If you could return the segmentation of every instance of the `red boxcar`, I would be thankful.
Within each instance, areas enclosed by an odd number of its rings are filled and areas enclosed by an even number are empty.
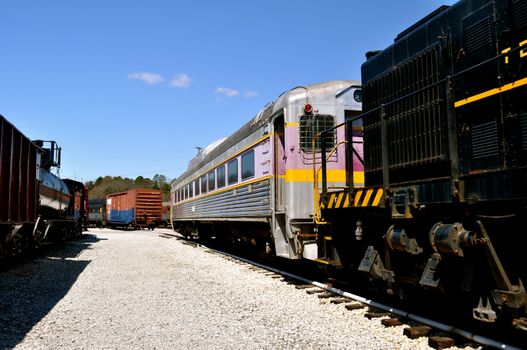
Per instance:
[[[2,116],[0,114],[0,225],[23,224],[21,223],[35,222],[37,215],[38,191],[37,173],[40,160],[40,149],[36,146],[16,128]]]
[[[160,190],[148,189],[134,189],[124,192],[111,194],[107,196],[107,220],[109,225],[116,226],[132,226],[136,228],[143,227],[147,227],[152,229],[156,227],[160,224],[162,216],[162,193]]]

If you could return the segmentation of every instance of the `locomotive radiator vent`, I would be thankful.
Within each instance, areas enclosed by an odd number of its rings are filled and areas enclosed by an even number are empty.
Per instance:
[[[474,158],[479,159],[498,155],[498,139],[497,124],[494,120],[490,122],[484,123],[477,125],[472,125],[472,154]]]
[[[521,129],[522,141],[522,149],[523,151],[527,151],[527,113],[525,113],[520,116]]]
[[[486,46],[491,45],[492,41],[491,26],[491,22],[490,17],[487,17],[467,27],[465,34],[465,44],[467,52],[470,53],[475,51],[482,47]]]
[[[515,28],[519,28],[527,25],[527,3],[523,0],[513,0],[512,4],[513,10],[512,8],[513,21]]]

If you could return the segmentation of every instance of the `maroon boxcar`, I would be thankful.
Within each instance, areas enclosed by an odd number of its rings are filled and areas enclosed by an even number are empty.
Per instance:
[[[0,114],[0,225],[16,225],[35,221],[37,217],[38,185],[37,179],[38,165],[40,161],[40,149],[36,146],[25,136]],[[3,233],[4,226],[0,229]]]

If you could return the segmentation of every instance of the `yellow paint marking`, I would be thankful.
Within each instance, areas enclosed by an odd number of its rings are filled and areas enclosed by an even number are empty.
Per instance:
[[[333,208],[333,206],[335,198],[335,194],[331,194],[328,202],[328,208]]]
[[[363,201],[361,206],[363,207],[367,206],[371,196],[373,192],[373,189],[371,188],[366,191],[365,197]]]
[[[375,197],[373,201],[372,206],[377,206],[379,203],[382,197],[383,193],[383,189],[378,189]]]
[[[287,122],[286,125],[286,127],[297,127],[299,126],[299,122]]]
[[[346,193],[345,196],[344,207],[349,207],[350,199],[350,197],[348,193]]]
[[[343,198],[345,194],[346,193],[340,193],[337,199],[336,207],[339,208],[340,208],[341,203]]]
[[[313,182],[314,178],[313,169],[286,169],[286,182]],[[343,169],[334,169],[336,170],[330,169],[332,170],[327,170],[327,182],[339,182],[346,183],[346,171]],[[321,176],[319,174],[319,180],[321,180]]]
[[[359,201],[362,195],[363,191],[364,190],[359,190],[355,195],[354,202],[354,206],[357,207],[359,203]]]
[[[354,171],[353,178],[354,186],[357,187],[363,187],[364,185],[365,180],[364,177],[364,172],[362,171],[356,171],[355,173]]]
[[[527,84],[527,78],[524,78],[505,85],[501,87],[495,88],[473,96],[469,97],[466,99],[455,102],[454,106],[457,108],[476,101],[495,95],[501,93],[508,91]]]

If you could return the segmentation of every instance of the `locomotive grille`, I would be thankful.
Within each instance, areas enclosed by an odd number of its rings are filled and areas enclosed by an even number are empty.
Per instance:
[[[521,123],[521,127],[522,143],[522,149],[523,151],[527,151],[527,112],[526,114],[522,114],[520,119]]]
[[[446,124],[445,111],[442,107],[444,92],[444,85],[434,85],[440,78],[441,57],[438,44],[423,53],[393,68],[389,72],[366,84],[364,88],[365,94],[368,98],[368,108],[372,109],[386,103],[385,109],[387,116],[386,120],[388,133],[389,169],[395,169],[428,164],[446,159]],[[364,118],[365,162],[367,167],[366,172],[382,171],[382,146],[380,112],[376,111]],[[422,90],[418,93],[412,92]]]
[[[491,25],[491,21],[489,17],[487,17],[468,27],[465,32],[465,43],[468,53],[474,52],[480,48],[492,44]]]
[[[513,21],[515,28],[519,28],[524,26],[527,25],[527,2],[523,0],[513,0],[513,8],[512,12],[513,16]]]
[[[472,126],[472,148],[473,158],[478,159],[493,156],[497,156],[498,152],[498,142],[497,123],[494,121],[484,123],[482,124]]]

